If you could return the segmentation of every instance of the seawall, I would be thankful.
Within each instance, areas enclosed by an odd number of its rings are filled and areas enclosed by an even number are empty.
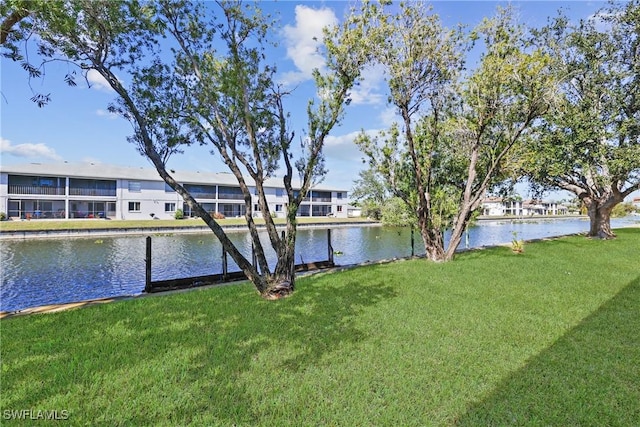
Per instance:
[[[47,239],[101,237],[123,236],[130,235],[155,235],[178,234],[195,234],[212,233],[211,229],[206,226],[190,226],[186,227],[149,227],[105,228],[69,229],[53,230],[32,230],[10,231],[0,231],[0,240],[22,240]],[[379,226],[380,223],[368,221],[337,222],[308,223],[298,224],[298,229],[317,228],[334,228],[360,226]],[[238,225],[225,225],[221,227],[227,232],[240,232],[248,230],[245,224]],[[264,225],[259,224],[257,229],[265,229]],[[285,225],[277,225],[277,228],[284,229]]]

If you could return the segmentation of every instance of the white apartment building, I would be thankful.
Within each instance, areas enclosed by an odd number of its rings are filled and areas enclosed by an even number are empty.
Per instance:
[[[560,203],[547,201],[535,200],[516,200],[506,199],[499,197],[486,197],[482,203],[482,215],[487,216],[520,216],[549,215],[566,215],[568,212],[568,208]]]
[[[186,217],[193,215],[180,196],[159,177],[155,169],[115,166],[96,163],[77,164],[65,163],[48,164],[30,163],[19,165],[0,166],[0,212],[5,212],[10,219],[63,219],[86,218],[131,219],[173,219],[177,209],[182,209]],[[244,198],[234,175],[230,173],[214,173],[194,171],[176,171],[173,175],[209,212],[222,214],[226,217],[241,217],[246,213]],[[298,216],[324,216],[347,217],[348,198],[346,190],[318,186],[311,189],[299,208]],[[264,184],[269,210],[277,217],[284,217],[288,200],[281,179],[271,178]],[[254,186],[253,205],[254,215],[259,215],[257,197]],[[247,184],[251,186],[254,182],[246,177]]]

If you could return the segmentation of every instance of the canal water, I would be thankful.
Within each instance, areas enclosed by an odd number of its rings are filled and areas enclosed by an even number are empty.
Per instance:
[[[1,280],[0,285],[0,311],[14,311],[36,306],[98,298],[139,294],[143,291],[145,280],[145,236],[120,236],[114,237],[32,240],[28,241],[0,241]],[[157,280],[213,274],[222,272],[222,247],[211,233],[198,234],[153,235],[152,279]],[[331,235],[335,264],[347,265],[411,255],[411,234],[408,228],[369,226],[332,228]],[[481,221],[468,232],[468,247],[472,248],[510,242],[515,231],[519,239],[534,239],[588,231],[589,221],[580,219],[541,220],[519,221]],[[326,260],[328,253],[326,228],[299,229],[296,250],[296,263]],[[235,231],[228,234],[248,257],[251,252],[251,243],[247,232]],[[618,227],[640,222],[639,216],[612,220],[612,227]],[[417,231],[414,238],[416,255],[425,254],[421,239]],[[229,271],[238,269],[229,257]],[[464,249],[467,245],[464,238],[459,249]],[[269,253],[272,266],[276,257]],[[265,237],[265,248],[269,246]]]

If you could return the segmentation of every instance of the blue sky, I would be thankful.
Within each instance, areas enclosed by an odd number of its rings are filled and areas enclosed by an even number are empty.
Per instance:
[[[85,83],[73,88],[66,85],[61,78],[71,69],[67,64],[59,63],[48,64],[44,79],[28,81],[26,73],[18,65],[2,57],[1,61],[0,134],[0,162],[5,165],[33,162],[47,163],[63,161],[105,163],[127,166],[152,167],[125,138],[132,133],[129,122],[107,113],[107,106],[114,98],[114,94],[95,74],[89,73],[90,89]],[[315,94],[310,71],[322,65],[322,60],[315,53],[315,38],[320,39],[323,25],[339,22],[351,4],[345,1],[302,2],[298,1],[265,1],[260,4],[264,10],[279,15],[281,24],[276,34],[280,46],[271,50],[269,60],[277,64],[280,80],[295,88],[293,95],[287,102],[287,107],[292,113],[292,127],[298,136],[302,134],[306,123],[305,111],[307,100]],[[323,184],[338,188],[350,190],[363,167],[362,156],[352,141],[361,128],[371,132],[388,126],[394,118],[394,110],[386,105],[383,75],[373,68],[365,72],[365,81],[353,94],[353,102],[347,109],[343,123],[334,129],[326,143],[325,150],[329,172]],[[541,26],[562,7],[572,19],[586,18],[603,6],[604,2],[519,1],[510,3],[518,9],[521,23],[531,26]],[[450,26],[460,23],[473,27],[485,17],[493,16],[497,5],[504,5],[508,2],[480,1],[435,1],[433,5],[434,12],[440,15],[445,25]],[[169,167],[177,170],[227,171],[220,160],[201,147],[187,147],[183,155],[176,155],[169,160]],[[30,100],[34,92],[51,93],[52,103],[40,109]]]

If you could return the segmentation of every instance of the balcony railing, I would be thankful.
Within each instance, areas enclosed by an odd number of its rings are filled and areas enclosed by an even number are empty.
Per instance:
[[[313,197],[312,200],[314,202],[328,202],[330,203],[332,199],[330,198],[332,197]]]
[[[203,192],[192,192],[190,193],[194,198],[199,199],[216,199],[216,197],[215,193]]]
[[[10,184],[8,187],[9,194],[34,195],[65,195],[65,188],[63,187],[37,186],[23,185]]]
[[[74,196],[88,196],[109,197],[116,197],[116,189],[95,189],[81,188],[77,188],[69,187],[69,195]]]
[[[220,199],[225,199],[242,200],[244,199],[244,195],[243,194],[235,193],[225,193],[219,192],[218,197]]]
[[[8,189],[10,194],[31,194],[53,196],[64,196],[64,187],[42,187],[35,185],[24,185],[10,184]]]

